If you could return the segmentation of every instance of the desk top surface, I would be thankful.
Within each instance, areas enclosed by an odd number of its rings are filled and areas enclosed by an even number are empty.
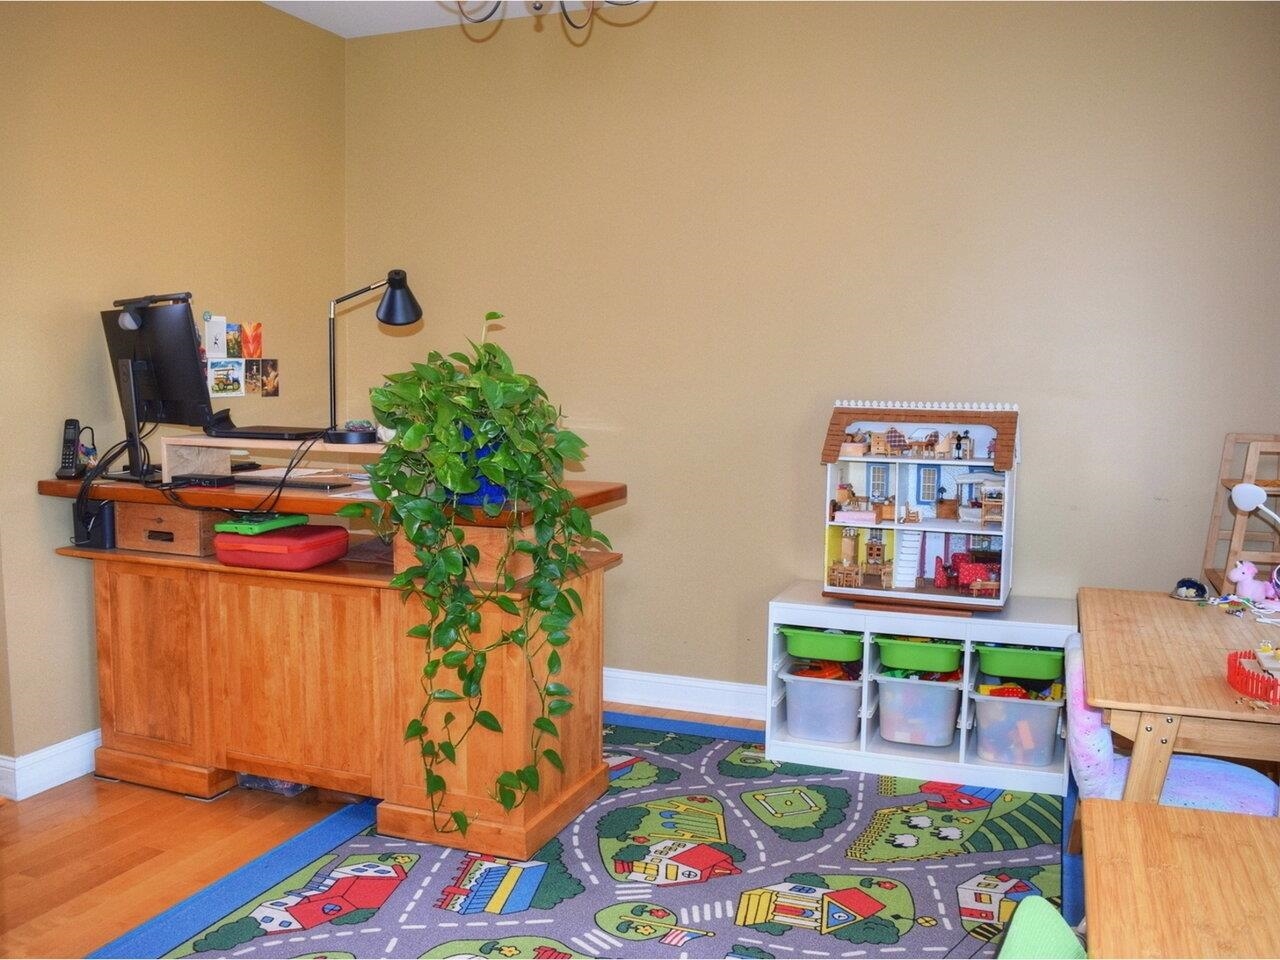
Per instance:
[[[1111,800],[1085,799],[1081,807],[1088,944],[1090,957],[1280,957],[1280,925],[1275,924],[1271,894],[1280,884],[1280,819]]]
[[[327,491],[288,487],[268,509],[285,512],[332,515],[349,503],[376,503],[366,486]],[[190,506],[246,510],[267,509],[262,505],[272,494],[271,488],[261,486],[235,485],[217,488],[186,487],[172,492]],[[626,499],[627,487],[624,483],[597,481],[568,480],[564,484],[574,496],[576,505],[588,510],[620,503]],[[107,481],[94,484],[91,493],[93,499],[141,503],[163,504],[175,502],[162,490],[137,484]],[[38,492],[42,495],[75,498],[80,490],[80,480],[43,480],[38,482]],[[490,519],[477,509],[474,526],[505,526],[510,518],[507,512]]]
[[[1280,644],[1280,628],[1229,615],[1222,608],[1178,600],[1160,593],[1090,588],[1082,588],[1078,595],[1079,622],[1084,644],[1087,698],[1093,706],[1280,724],[1280,710],[1259,710],[1244,702],[1227,681],[1227,654],[1233,651],[1254,649],[1264,640]]]

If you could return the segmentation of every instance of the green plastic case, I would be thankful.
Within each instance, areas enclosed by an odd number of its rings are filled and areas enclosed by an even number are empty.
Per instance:
[[[846,662],[859,661],[862,656],[862,635],[858,633],[829,632],[819,629],[782,626],[778,628],[786,639],[787,652],[794,657],[812,659],[820,659]]]
[[[214,527],[214,531],[251,535],[262,533],[283,528],[307,524],[310,516],[303,514],[273,514],[273,515],[256,518],[248,516],[216,523]]]
[[[887,635],[876,635],[873,640],[879,648],[881,665],[890,668],[942,673],[950,673],[959,668],[962,654],[962,643],[922,638],[910,638]]]

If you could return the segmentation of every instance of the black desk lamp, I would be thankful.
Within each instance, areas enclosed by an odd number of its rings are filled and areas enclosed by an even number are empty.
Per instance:
[[[422,309],[408,286],[405,270],[395,269],[388,272],[386,278],[334,299],[330,304],[328,322],[329,354],[330,425],[324,437],[326,442],[341,444],[370,443],[376,441],[376,430],[338,429],[336,416],[335,319],[335,309],[338,304],[385,286],[384,293],[376,312],[377,319],[384,324],[396,326],[411,325],[422,318]]]

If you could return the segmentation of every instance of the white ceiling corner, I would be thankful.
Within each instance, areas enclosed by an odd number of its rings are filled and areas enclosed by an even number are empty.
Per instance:
[[[347,39],[430,28],[459,26],[466,23],[459,9],[459,4],[450,0],[263,0],[267,5]],[[499,19],[558,14],[560,6],[553,0],[546,0],[541,11],[535,10],[533,3],[526,0],[509,0],[501,3],[495,17]],[[461,6],[468,16],[475,18],[486,14],[493,6],[492,0],[463,0]],[[570,2],[566,5],[572,14],[584,8],[582,2]]]

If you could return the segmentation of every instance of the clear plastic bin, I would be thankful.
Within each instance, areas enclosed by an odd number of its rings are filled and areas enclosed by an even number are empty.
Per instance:
[[[1027,700],[989,696],[972,693],[976,711],[976,753],[983,761],[1030,766],[1045,766],[1053,761],[1063,700]]]
[[[859,735],[862,686],[861,681],[800,677],[785,672],[780,676],[786,685],[786,712],[788,733],[793,737],[810,740],[833,742],[847,742],[855,740]]]
[[[961,692],[958,684],[946,682],[887,677],[877,675],[875,679],[879,687],[879,724],[881,737],[889,741],[930,746],[949,746],[954,740]]]

